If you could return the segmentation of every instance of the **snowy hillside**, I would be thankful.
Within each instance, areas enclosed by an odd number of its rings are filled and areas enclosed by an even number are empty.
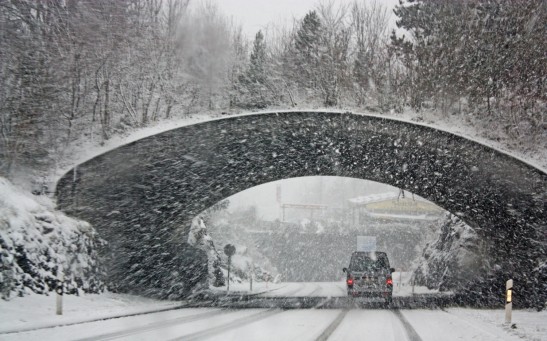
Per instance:
[[[264,266],[269,269],[271,269],[269,262],[263,255],[252,247],[247,246],[246,243],[238,239],[236,243],[227,240],[223,234],[216,234],[215,239],[219,248],[229,242],[233,243],[236,248],[236,252],[231,259],[231,268],[230,281],[237,283],[244,281],[248,281],[250,273],[253,272],[253,279],[257,281],[271,280],[275,278],[270,271],[264,270]],[[198,248],[206,252],[208,257],[209,279],[209,285],[215,287],[224,286],[227,276],[227,268],[228,260],[226,255],[221,251],[217,251],[213,238],[209,235],[208,228],[204,221],[203,217],[199,216],[193,220],[188,240],[189,244]],[[213,229],[217,230],[219,226],[213,225]]]
[[[209,284],[216,287],[224,285],[224,278],[220,268],[221,262],[220,256],[215,246],[213,239],[208,235],[207,228],[202,218],[198,216],[192,222],[188,239],[188,243],[193,246],[206,252],[208,261],[208,278]]]
[[[415,272],[415,276],[416,284],[442,290],[450,290],[464,285],[484,270],[485,264],[480,252],[482,242],[478,238],[476,232],[470,227],[454,215],[447,214],[440,224],[440,233],[436,236],[434,241],[429,243],[424,250],[419,265]]]
[[[65,279],[65,291],[69,293],[88,292],[95,293],[103,290],[101,279],[101,267],[97,260],[96,246],[101,242],[92,226],[85,222],[70,218],[55,209],[50,199],[44,196],[34,196],[22,192],[5,179],[0,177],[0,289],[2,298],[7,299],[14,295],[22,296],[31,292],[44,294],[55,288],[58,274],[63,272]]]
[[[464,303],[480,303],[486,306],[498,305],[503,303],[505,281],[512,277],[515,281],[515,295],[524,307],[535,307],[539,310],[547,307],[547,268],[544,261],[538,260],[538,266],[530,272],[515,271],[514,273],[508,273],[498,264],[499,260],[488,257],[492,245],[488,239],[480,239],[474,229],[452,214],[448,214],[439,224],[440,228],[439,234],[426,245],[421,258],[414,273],[415,284],[442,291],[452,291],[460,293],[458,300]],[[475,282],[476,286],[469,286],[469,282]]]

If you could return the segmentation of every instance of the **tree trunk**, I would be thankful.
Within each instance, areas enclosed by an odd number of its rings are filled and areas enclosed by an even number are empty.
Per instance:
[[[103,125],[102,129],[103,135],[103,140],[107,140],[109,137],[110,120],[109,103],[109,99],[110,81],[108,78],[105,82],[105,99],[104,104],[103,121]]]

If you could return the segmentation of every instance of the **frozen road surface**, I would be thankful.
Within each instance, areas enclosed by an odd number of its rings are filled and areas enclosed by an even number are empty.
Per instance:
[[[502,311],[489,312],[467,309],[431,310],[402,310],[360,309],[345,310],[327,309],[297,309],[291,310],[269,309],[248,309],[236,310],[212,308],[188,308],[51,328],[47,328],[24,332],[0,334],[0,340],[197,340],[348,340],[435,340],[545,340],[545,329],[536,331],[528,335],[523,333],[519,334],[519,330],[504,327],[491,320],[496,313],[502,316]],[[545,318],[545,314],[530,312],[524,313],[536,314],[538,319]],[[538,320],[536,328],[544,328]]]
[[[80,340],[294,340],[302,341],[309,340],[436,340],[547,340],[547,311],[517,310],[513,312],[514,328],[504,325],[504,309],[469,309],[465,308],[429,309],[378,309],[367,307],[345,307],[341,309],[326,309],[322,308],[304,309],[257,308],[237,309],[230,307],[187,307],[185,302],[156,300],[130,295],[106,293],[100,295],[64,296],[64,315],[55,315],[55,296],[32,295],[7,301],[0,300],[0,340],[37,340],[41,341]],[[280,298],[262,295],[282,294],[290,300],[292,295],[320,295],[324,301],[335,295],[342,295],[344,288],[337,284],[318,283],[296,284],[285,283],[273,287],[269,285],[267,290],[280,289],[257,295],[276,300]]]

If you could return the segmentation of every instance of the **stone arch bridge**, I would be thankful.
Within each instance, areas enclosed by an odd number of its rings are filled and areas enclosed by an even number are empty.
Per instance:
[[[381,182],[418,194],[458,216],[477,231],[481,237],[491,241],[491,260],[500,266],[505,273],[520,277],[537,270],[538,261],[546,258],[546,227],[547,217],[545,209],[546,175],[543,171],[508,155],[462,137],[421,125],[380,117],[353,114],[305,111],[301,112],[280,112],[231,117],[187,126],[168,131],[130,143],[89,160],[65,174],[58,183],[56,193],[59,209],[90,222],[110,245],[107,260],[110,285],[124,291],[165,295],[186,292],[203,278],[205,256],[186,244],[190,223],[195,216],[219,201],[248,188],[276,180],[304,176],[342,176]]]

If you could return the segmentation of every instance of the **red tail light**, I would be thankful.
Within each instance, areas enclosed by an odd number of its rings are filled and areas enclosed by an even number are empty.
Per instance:
[[[393,281],[391,277],[387,277],[386,284],[387,285],[393,285]]]
[[[353,278],[348,278],[347,281],[347,285],[352,286],[353,284]]]

